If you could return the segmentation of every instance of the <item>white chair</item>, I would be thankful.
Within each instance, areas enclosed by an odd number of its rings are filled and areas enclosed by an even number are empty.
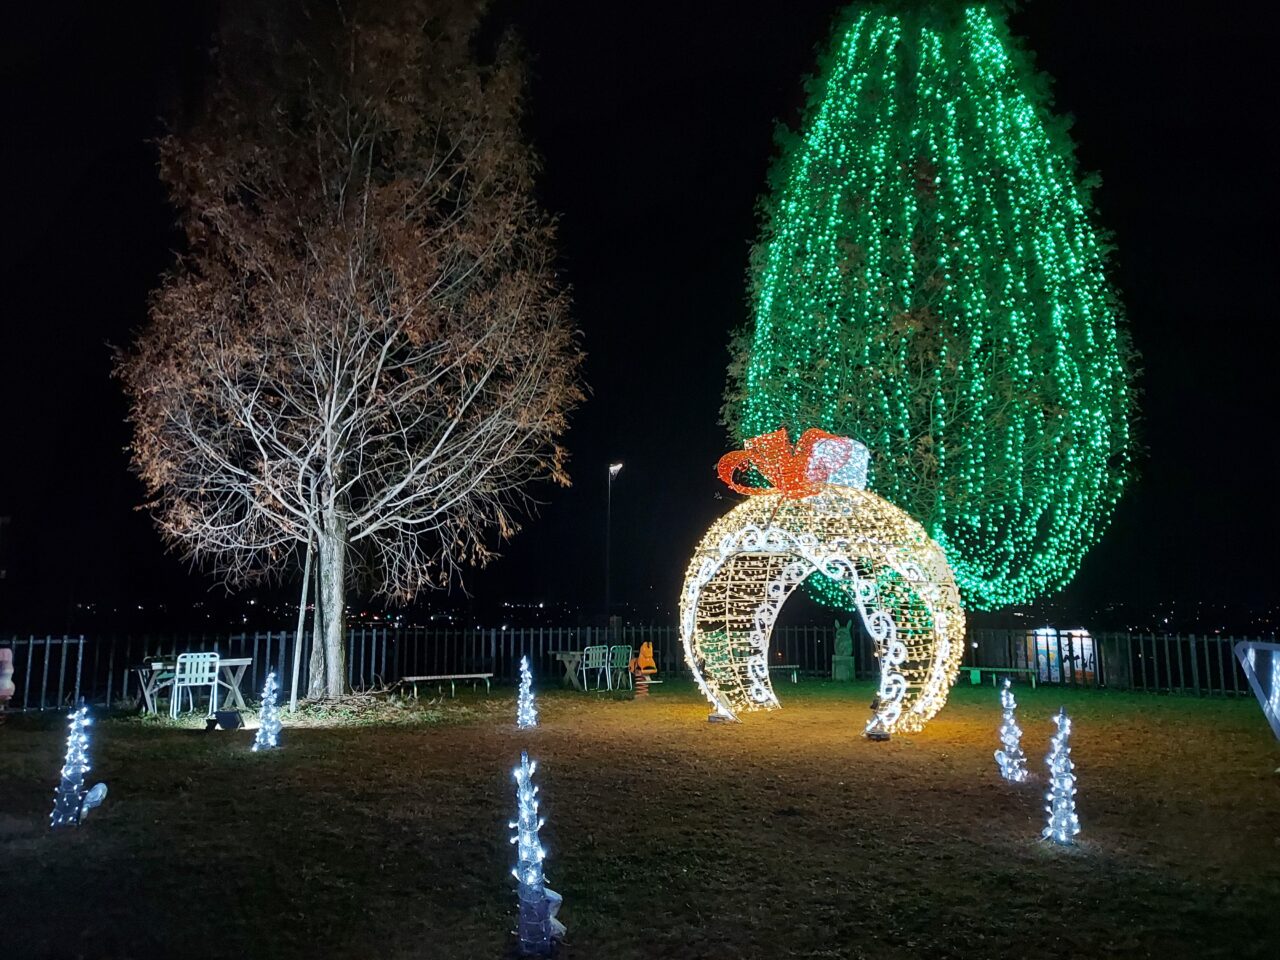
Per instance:
[[[621,690],[624,678],[628,689],[632,689],[632,678],[630,668],[632,656],[632,649],[630,645],[613,645],[609,650],[609,665],[610,685],[611,689],[615,687],[613,677],[618,676],[616,688]]]
[[[216,706],[220,655],[215,653],[185,653],[178,656],[173,679],[170,703],[170,717],[176,719],[179,715],[182,689],[186,689],[191,701],[191,708],[195,710],[195,699],[194,688],[208,686],[210,690],[210,703],[208,716],[212,717]]]
[[[597,673],[597,688],[599,690],[602,678],[607,686],[609,679],[608,645],[593,645],[584,648],[581,663],[584,690],[587,683],[587,672],[594,669]]]

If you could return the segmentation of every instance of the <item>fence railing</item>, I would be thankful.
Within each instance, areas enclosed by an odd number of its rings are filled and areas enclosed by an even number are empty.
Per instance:
[[[63,709],[83,696],[88,702],[109,707],[135,702],[140,694],[138,669],[154,658],[171,659],[182,652],[215,651],[226,657],[251,658],[241,685],[246,697],[261,689],[268,671],[276,668],[283,689],[289,689],[295,640],[293,630],[231,634],[159,634],[0,638],[0,647],[12,648],[14,694],[7,704],[9,711]],[[626,643],[637,649],[642,642],[652,642],[662,671],[673,672],[682,662],[676,633],[672,627],[627,625],[608,633],[603,627],[502,629],[418,628],[352,628],[346,638],[347,685],[355,691],[395,684],[401,677],[478,671],[493,672],[498,681],[515,680],[521,656],[528,656],[537,675],[559,679],[562,671],[553,654],[558,650],[576,650],[595,643]],[[301,642],[299,690],[305,696],[313,637],[308,631]]]
[[[966,639],[965,665],[1007,667],[1034,670],[1040,683],[1204,695],[1247,695],[1250,687],[1232,651],[1236,638],[1071,631],[973,629]],[[234,634],[0,637],[0,646],[13,648],[13,693],[8,710],[62,709],[83,696],[88,702],[108,707],[132,705],[139,697],[139,668],[150,658],[204,650],[253,660],[242,682],[246,697],[261,689],[269,668],[277,670],[283,690],[289,687],[295,635],[293,630]],[[353,628],[347,634],[347,683],[355,691],[390,685],[407,676],[484,671],[493,672],[497,681],[514,681],[521,656],[528,656],[536,675],[557,681],[563,672],[553,653],[599,643],[652,644],[662,673],[684,670],[683,654],[677,629],[668,625],[624,625],[609,632],[603,627],[461,628]],[[778,626],[771,637],[770,662],[798,665],[801,674],[830,677],[835,638],[831,626]],[[854,634],[854,668],[858,678],[872,678],[879,672],[869,636]],[[313,637],[308,633],[303,636],[299,689],[305,695]]]
[[[9,702],[8,709],[43,710],[49,708],[60,708],[67,702],[75,703],[80,697],[85,640],[84,636],[70,637],[66,636],[58,637],[47,636],[42,638],[30,637],[24,639],[14,638],[10,641],[0,640],[0,647],[9,646],[13,652],[13,673],[11,680],[15,688],[13,696]],[[71,663],[72,679],[70,686],[67,681],[69,659]],[[51,687],[51,671],[57,676]]]
[[[1140,633],[1040,630],[970,630],[965,661],[967,665],[1033,669],[1040,682],[1128,690],[1206,695],[1250,695],[1248,681],[1233,649],[1238,640],[1258,638]]]

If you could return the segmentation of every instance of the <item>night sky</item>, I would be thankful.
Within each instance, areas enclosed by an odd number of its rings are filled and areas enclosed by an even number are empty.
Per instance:
[[[727,505],[712,469],[728,440],[718,422],[729,329],[746,319],[745,269],[777,120],[796,123],[804,101],[802,84],[840,4],[802,0],[773,3],[656,2],[624,5],[583,0],[500,3],[493,15],[517,28],[533,56],[528,131],[545,159],[542,200],[561,220],[562,274],[573,288],[592,395],[569,432],[574,488],[543,490],[545,505],[492,568],[467,581],[479,610],[489,616],[501,601],[569,603],[591,612],[602,605],[606,464],[625,461],[613,498],[614,599],[642,610],[672,609],[690,548]],[[1073,0],[1033,0],[1012,22],[1055,82],[1057,111],[1072,114],[1082,168],[1101,172],[1100,217],[1118,241],[1116,273],[1143,363],[1140,478],[1123,499],[1111,528],[1063,599],[1082,616],[1101,605],[1209,602],[1256,608],[1274,601],[1272,543],[1279,532],[1272,428],[1278,386],[1263,332],[1275,323],[1275,239],[1274,62],[1270,37],[1253,18],[1205,7]],[[143,488],[128,472],[123,400],[110,375],[110,344],[123,344],[144,318],[146,298],[179,241],[157,176],[152,138],[162,117],[199,96],[215,8],[194,4],[51,4],[8,19],[0,58],[8,117],[1,156],[6,195],[0,351],[0,515],[13,517],[0,550],[0,628],[64,630],[77,603],[189,606],[217,586],[165,550],[139,505]]]

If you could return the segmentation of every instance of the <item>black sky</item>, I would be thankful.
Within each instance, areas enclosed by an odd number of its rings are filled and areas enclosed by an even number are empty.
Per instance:
[[[564,276],[572,285],[593,394],[569,433],[575,487],[543,492],[546,505],[494,567],[468,581],[479,602],[557,600],[592,607],[601,598],[606,463],[616,458],[627,464],[614,489],[614,597],[622,602],[673,605],[689,548],[726,505],[711,469],[727,441],[717,422],[729,329],[745,319],[744,272],[777,118],[794,123],[803,104],[802,82],[840,4],[817,1],[618,4],[570,0],[500,3],[494,16],[517,27],[532,55],[529,131],[545,160],[542,200],[560,217]],[[1058,111],[1073,114],[1081,165],[1101,173],[1100,218],[1117,235],[1117,278],[1144,363],[1141,436],[1150,450],[1105,539],[1091,554],[1066,599],[1084,609],[1108,602],[1208,601],[1257,606],[1274,600],[1272,543],[1280,532],[1273,430],[1278,385],[1267,330],[1275,325],[1274,55],[1264,25],[1239,4],[1232,15],[1203,5],[1155,5],[1097,0],[1033,0],[1012,22],[1054,79]],[[61,629],[74,602],[187,604],[211,586],[164,549],[138,505],[142,488],[128,473],[123,401],[110,377],[109,343],[123,343],[144,318],[145,300],[177,243],[149,144],[160,119],[199,92],[214,7],[194,3],[114,4],[43,4],[7,22],[0,65],[8,117],[0,161],[7,190],[0,296],[0,515],[12,515],[0,624]]]

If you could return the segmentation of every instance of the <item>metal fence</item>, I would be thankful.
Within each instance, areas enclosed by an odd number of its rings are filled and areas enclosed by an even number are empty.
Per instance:
[[[1030,669],[1041,683],[1201,695],[1248,694],[1248,683],[1232,651],[1236,638],[1040,630],[1034,631],[971,629],[966,642],[965,665]],[[0,638],[0,646],[13,648],[15,692],[7,707],[11,710],[62,709],[82,696],[90,703],[109,707],[134,705],[139,695],[139,669],[151,658],[205,650],[253,660],[243,679],[247,697],[261,688],[268,670],[275,668],[288,689],[295,637],[293,630],[236,634],[124,635]],[[353,628],[347,635],[347,682],[352,690],[365,690],[393,684],[405,676],[491,671],[497,681],[514,681],[521,656],[528,656],[536,675],[558,680],[562,671],[553,653],[600,643],[652,644],[662,673],[672,673],[685,669],[678,631],[670,625],[624,625],[610,632],[601,627],[462,628]],[[806,676],[830,676],[835,637],[831,626],[778,626],[771,637],[770,659],[773,664],[793,664]],[[879,671],[868,635],[854,633],[854,668],[858,678],[873,678]],[[305,691],[312,636],[304,633],[300,690]]]
[[[85,642],[85,637],[57,637],[47,636],[42,638],[13,639],[9,641],[0,640],[0,647],[9,647],[13,652],[13,673],[11,680],[15,688],[7,709],[42,710],[76,702],[80,696]],[[68,660],[71,664],[71,681],[68,685]],[[51,683],[51,672],[55,677]]]
[[[276,669],[286,690],[291,674],[295,634],[292,630],[233,634],[144,634],[90,636],[0,637],[0,647],[12,648],[14,693],[6,709],[20,711],[66,708],[83,696],[87,702],[108,707],[132,705],[140,695],[140,669],[153,658],[170,659],[183,652],[216,651],[226,657],[251,658],[242,683],[246,697],[262,687],[269,669]],[[354,691],[391,685],[406,676],[491,671],[499,681],[515,680],[521,656],[528,656],[536,674],[558,678],[562,672],[553,651],[574,650],[596,643],[626,643],[637,649],[642,642],[652,642],[661,668],[671,673],[682,661],[674,628],[627,625],[609,632],[597,627],[501,629],[419,628],[352,628],[346,638],[347,684]],[[300,689],[305,693],[313,636],[307,631],[302,639]]]
[[[1040,630],[970,630],[965,664],[1033,670],[1039,682],[1127,690],[1205,695],[1250,695],[1249,683],[1232,649],[1239,640],[1260,638],[1141,633]]]

